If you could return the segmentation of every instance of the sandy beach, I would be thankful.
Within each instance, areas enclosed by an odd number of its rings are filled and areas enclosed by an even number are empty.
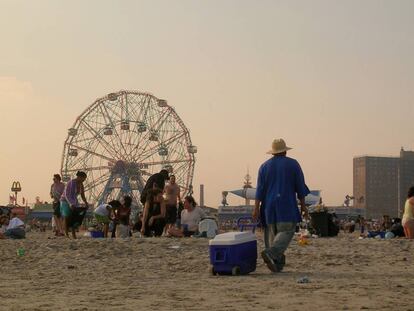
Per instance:
[[[82,238],[78,240],[48,239],[48,233],[31,233],[25,241],[2,240],[0,249],[1,273],[0,310],[253,310],[305,310],[392,310],[414,310],[412,299],[412,290],[414,283],[413,255],[414,243],[406,240],[359,240],[354,236],[341,236],[337,238],[315,239],[307,246],[299,246],[295,239],[287,253],[288,263],[283,273],[271,275],[260,259],[256,272],[246,276],[235,277],[227,276],[213,276],[209,275],[208,240],[191,238],[185,239],[157,238],[121,240]],[[16,249],[23,246],[27,254],[21,258],[16,255]],[[298,279],[305,276],[311,281],[307,284],[297,283]]]

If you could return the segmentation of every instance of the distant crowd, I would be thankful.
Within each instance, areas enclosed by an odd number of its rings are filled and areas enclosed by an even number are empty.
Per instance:
[[[199,207],[191,195],[187,196],[182,200],[180,187],[176,182],[175,175],[169,175],[168,170],[162,170],[149,178],[142,192],[140,199],[143,209],[133,220],[131,216],[131,208],[134,202],[132,197],[124,196],[119,199],[103,202],[94,209],[93,214],[99,230],[103,233],[103,237],[116,237],[125,238],[131,236],[133,232],[139,232],[143,237],[160,236],[184,237],[197,235],[200,221],[206,216],[203,210]],[[79,171],[74,179],[70,180],[66,185],[62,182],[59,174],[54,175],[50,193],[53,200],[54,222],[56,224],[55,235],[68,237],[71,231],[72,238],[76,238],[77,228],[81,225],[89,206],[85,194],[84,183],[87,177],[85,172]],[[78,200],[79,196],[83,200],[83,205]]]
[[[135,232],[144,237],[159,236],[186,237],[199,235],[208,232],[209,236],[214,236],[218,231],[218,226],[211,218],[206,226],[206,232],[199,232],[200,223],[206,216],[204,212],[197,204],[193,197],[189,195],[182,199],[180,194],[181,190],[174,175],[169,175],[165,169],[149,177],[140,199],[143,209],[136,217],[132,217],[133,197],[126,195],[119,199],[101,203],[94,209],[92,214],[94,219],[92,229],[102,233],[103,237],[126,238],[130,236]],[[64,184],[59,174],[53,175],[53,183],[50,189],[50,194],[53,201],[53,227],[56,236],[63,236],[75,238],[89,207],[85,194],[84,183],[87,177],[86,172],[78,171],[75,178]],[[340,220],[332,213],[332,220],[338,229],[346,233],[352,233],[358,230],[361,237],[373,237],[377,236],[400,237],[414,238],[414,186],[409,190],[402,219],[389,217],[385,215],[379,220],[368,220],[361,216],[355,219]],[[20,218],[11,213],[0,215],[0,238],[7,238],[18,239],[25,238],[27,231],[35,229],[39,231],[46,231],[46,225],[33,219],[26,225]],[[227,220],[219,226],[228,230],[238,230],[237,221]],[[79,196],[84,204],[78,201]]]

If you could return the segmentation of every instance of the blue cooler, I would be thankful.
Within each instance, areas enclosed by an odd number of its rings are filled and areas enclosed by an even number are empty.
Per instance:
[[[247,274],[256,270],[257,252],[257,240],[255,235],[251,232],[227,232],[229,233],[219,234],[209,242],[210,260],[212,265],[211,272],[213,275],[220,274],[230,274],[234,275]]]
[[[91,231],[90,234],[92,238],[104,238],[104,233],[101,231]]]

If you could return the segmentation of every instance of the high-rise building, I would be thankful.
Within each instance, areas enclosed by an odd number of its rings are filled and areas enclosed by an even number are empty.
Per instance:
[[[399,171],[399,178],[398,182],[399,194],[399,214],[401,217],[404,210],[405,201],[407,197],[408,189],[412,186],[414,186],[414,151],[405,151],[402,147],[400,152]]]
[[[401,216],[408,189],[414,185],[414,152],[401,150],[400,157],[386,157],[368,156],[356,157],[353,161],[353,178],[354,206],[358,208],[365,208],[367,218],[379,218],[386,214],[392,217]]]

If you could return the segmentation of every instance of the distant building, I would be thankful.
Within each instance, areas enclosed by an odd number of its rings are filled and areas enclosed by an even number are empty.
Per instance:
[[[228,230],[233,229],[237,229],[236,224],[238,219],[242,217],[251,217],[253,212],[254,206],[249,205],[249,206],[244,205],[241,206],[220,206],[218,209],[218,218],[219,226],[220,228]]]
[[[401,150],[400,157],[388,157],[368,156],[356,157],[353,161],[353,177],[354,207],[365,209],[367,218],[379,218],[386,214],[392,217],[401,216],[401,212],[406,198],[406,194],[410,186],[414,185],[414,152]]]
[[[402,216],[404,208],[405,201],[407,197],[408,189],[412,186],[414,186],[414,151],[406,151],[402,148],[400,152],[399,171],[399,178],[398,182],[399,194],[399,215]]]
[[[28,220],[35,219],[45,221],[50,221],[53,217],[53,205],[50,203],[39,203],[41,202],[34,204],[33,208],[30,211],[28,215]]]
[[[361,208],[350,207],[338,206],[326,206],[326,207],[330,213],[335,213],[338,219],[343,220],[352,219],[356,220],[359,216],[366,217],[365,213],[365,209]]]

